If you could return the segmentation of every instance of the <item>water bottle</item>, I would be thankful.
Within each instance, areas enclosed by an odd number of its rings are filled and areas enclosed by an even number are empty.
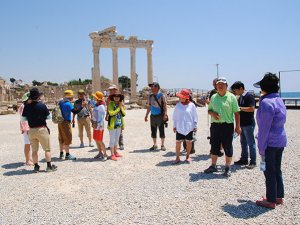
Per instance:
[[[236,132],[234,132],[233,137],[235,139],[240,135]]]
[[[265,157],[262,156],[261,158],[260,165],[260,171],[264,172],[266,170],[266,166]]]

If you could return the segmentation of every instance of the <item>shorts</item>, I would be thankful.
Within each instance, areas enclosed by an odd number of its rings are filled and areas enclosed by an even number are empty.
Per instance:
[[[234,129],[234,124],[232,123],[212,123],[210,129],[211,136],[210,140],[211,144],[211,151],[212,155],[219,155],[220,153],[220,146],[222,145],[224,149],[225,155],[228,157],[232,157],[233,153],[233,145],[232,145]]]
[[[176,141],[184,141],[182,140],[192,141],[193,139],[193,131],[190,132],[186,135],[184,135],[180,133],[176,132]]]
[[[104,130],[98,130],[94,129],[93,132],[93,138],[96,142],[97,141],[103,142],[103,138]]]
[[[59,143],[64,145],[68,145],[72,144],[72,132],[71,123],[68,121],[63,121],[63,122],[58,124],[58,129],[59,133],[58,140],[59,138]]]
[[[39,145],[40,143],[44,151],[48,152],[51,150],[50,147],[50,136],[48,131],[46,127],[43,127],[39,128],[30,128],[28,135],[30,142],[32,150],[32,152],[37,152],[39,148]]]
[[[23,133],[23,137],[24,143],[25,145],[30,144],[30,142],[29,137],[27,132],[25,132]]]

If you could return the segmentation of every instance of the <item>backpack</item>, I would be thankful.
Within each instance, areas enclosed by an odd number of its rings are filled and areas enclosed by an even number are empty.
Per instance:
[[[60,104],[62,102],[59,102],[52,111],[52,122],[56,124],[63,122],[64,120],[61,109]]]

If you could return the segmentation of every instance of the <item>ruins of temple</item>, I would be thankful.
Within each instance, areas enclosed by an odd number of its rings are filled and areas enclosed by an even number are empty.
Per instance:
[[[94,92],[98,90],[102,90],[100,82],[100,48],[112,48],[113,72],[113,83],[118,86],[118,48],[130,48],[130,65],[131,92],[130,101],[134,103],[137,99],[136,80],[136,48],[143,48],[147,50],[147,60],[148,84],[153,82],[152,54],[153,40],[138,40],[137,36],[131,36],[127,39],[123,36],[117,35],[116,27],[114,26],[108,28],[101,31],[92,32],[89,35],[92,40],[93,51],[94,65],[92,69],[92,89]]]

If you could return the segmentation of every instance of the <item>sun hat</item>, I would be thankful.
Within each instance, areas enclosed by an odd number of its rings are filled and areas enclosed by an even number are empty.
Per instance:
[[[33,100],[37,100],[42,94],[43,96],[43,93],[39,92],[40,91],[36,88],[32,88],[29,93],[29,99]]]
[[[158,87],[160,90],[160,86],[159,83],[155,82],[151,83],[147,86],[152,87]]]
[[[257,88],[261,88],[262,90],[267,92],[268,93],[274,93],[278,92],[279,88],[278,82],[279,84],[279,78],[274,74],[269,72],[264,75],[263,79],[253,84],[253,86]]]
[[[65,90],[64,92],[64,96],[67,98],[72,98],[74,95],[72,90]]]
[[[83,89],[79,89],[81,90],[78,90],[78,94],[85,94],[85,91]]]
[[[118,87],[117,86],[113,84],[114,85],[112,85],[107,89],[110,90],[114,90],[112,89],[118,90]]]
[[[216,84],[220,83],[224,83],[227,84],[227,79],[224,77],[219,77],[216,82]]]
[[[30,92],[25,93],[22,97],[22,102],[26,102],[29,98],[29,96]]]
[[[91,95],[93,96],[95,100],[100,101],[104,101],[104,94],[102,92],[98,91],[95,93]]]
[[[186,89],[183,89],[179,92],[181,93],[177,93],[176,96],[180,98],[186,99],[190,99],[190,91]]]

